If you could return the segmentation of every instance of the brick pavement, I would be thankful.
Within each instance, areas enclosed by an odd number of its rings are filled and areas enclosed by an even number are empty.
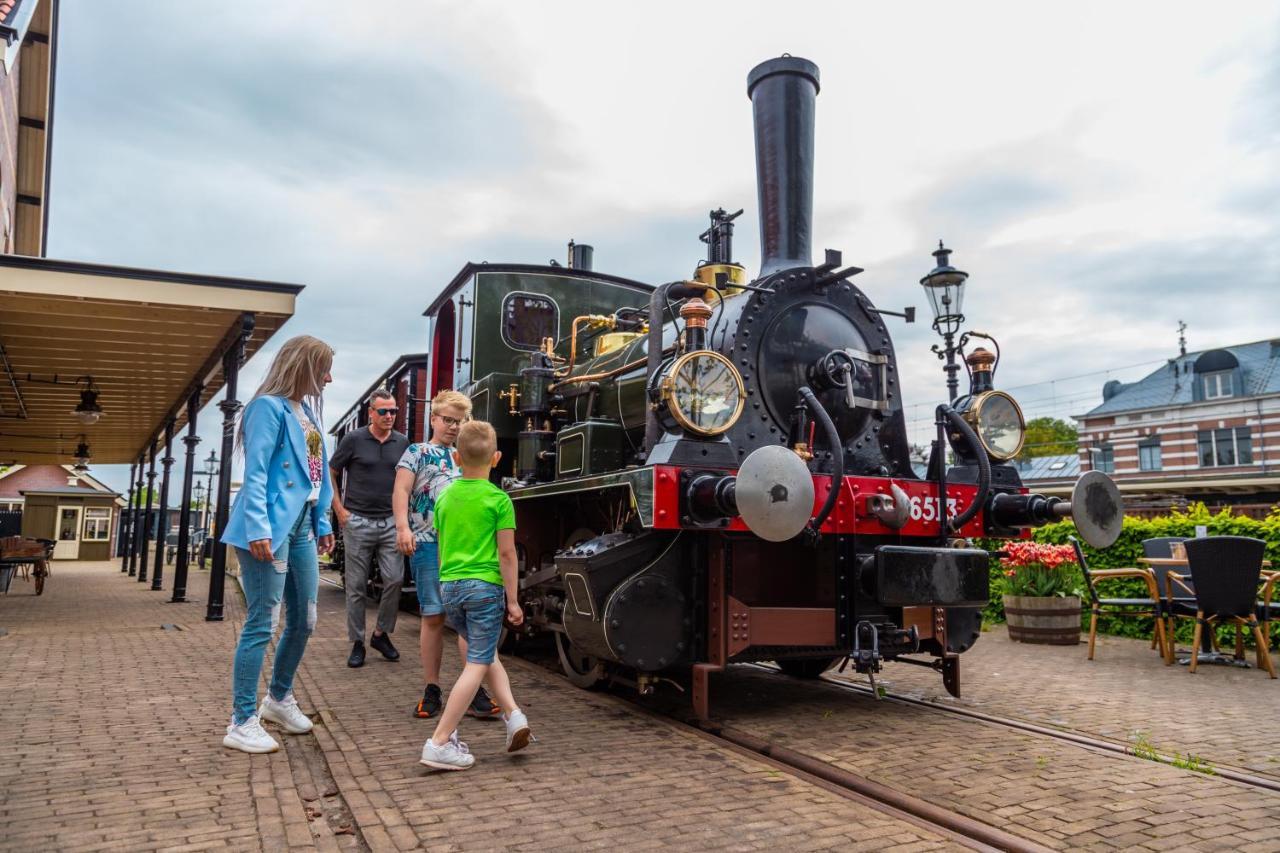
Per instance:
[[[298,693],[304,709],[317,711],[316,737],[286,738],[284,751],[250,757],[219,746],[229,706],[230,655],[242,610],[237,594],[228,594],[227,622],[205,623],[203,602],[173,605],[108,564],[58,564],[44,596],[37,598],[19,581],[0,603],[0,682],[8,724],[0,748],[0,850],[410,849],[657,848],[663,847],[930,850],[954,846],[925,829],[786,775],[763,763],[623,709],[601,697],[579,691],[530,664],[513,665],[513,681],[542,741],[522,755],[503,754],[501,724],[470,722],[463,729],[480,761],[463,774],[435,774],[415,763],[430,724],[409,715],[417,690],[416,618],[405,616],[398,635],[403,661],[393,665],[374,658],[362,671],[348,671],[341,592],[322,586],[319,625],[300,674]],[[188,589],[202,599],[208,574],[194,573]],[[451,650],[446,670],[456,672],[456,653]]]
[[[1193,676],[1184,666],[1165,667],[1146,641],[1099,636],[1094,661],[1087,660],[1087,646],[1031,646],[1010,641],[1003,625],[983,634],[978,643],[962,656],[962,698],[958,701],[946,693],[938,673],[904,665],[887,665],[881,681],[897,693],[1004,717],[1012,717],[1132,745],[1138,733],[1163,754],[1195,754],[1211,764],[1245,769],[1252,774],[1280,780],[1280,682],[1257,670],[1220,666],[1201,666]]]
[[[881,702],[819,683],[804,682],[744,667],[712,678],[712,714],[729,725],[811,755],[952,810],[999,825],[1002,829],[1062,849],[1227,849],[1280,850],[1280,794],[1133,757],[1103,753],[1048,738],[894,702]],[[1010,706],[1022,698],[1034,705],[1043,680],[1031,672],[1014,682],[1002,682],[1002,702]],[[1076,684],[1088,699],[1091,682],[1086,679]],[[1160,696],[1148,698],[1147,706],[1158,712]],[[1169,672],[1169,677],[1193,678],[1185,672]],[[973,678],[965,689],[978,694]]]

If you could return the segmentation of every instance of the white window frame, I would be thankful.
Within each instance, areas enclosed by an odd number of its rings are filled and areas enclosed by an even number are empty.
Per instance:
[[[1203,384],[1204,399],[1209,400],[1233,397],[1233,390],[1232,371],[1227,370],[1203,374],[1201,377]]]
[[[94,542],[109,541],[111,533],[111,524],[112,512],[110,508],[94,507],[86,507],[84,511],[83,527],[81,541],[88,542]],[[101,528],[99,531],[97,522],[101,522]],[[94,522],[93,529],[91,534],[91,522]]]
[[[1162,450],[1160,441],[1148,441],[1146,442],[1140,442],[1138,446],[1139,464],[1139,470],[1144,472],[1151,471],[1158,471],[1162,470]],[[1147,460],[1148,456],[1153,450],[1155,455],[1154,465],[1148,465]]]
[[[1233,461],[1229,463],[1224,463],[1219,460],[1218,451],[1218,429],[1203,429],[1197,431],[1196,446],[1196,455],[1200,468],[1233,467],[1249,466],[1260,463],[1253,454],[1252,441],[1252,429],[1248,426],[1225,428],[1231,432],[1232,455]],[[1251,462],[1240,462],[1240,434],[1242,430],[1248,431],[1248,436]],[[1212,463],[1206,466],[1200,456],[1200,446],[1202,434],[1207,434],[1212,452]]]

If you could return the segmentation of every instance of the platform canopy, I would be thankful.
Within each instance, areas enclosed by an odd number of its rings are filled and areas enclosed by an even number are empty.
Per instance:
[[[0,463],[71,463],[81,441],[88,445],[92,464],[133,463],[173,417],[178,431],[186,424],[186,402],[201,385],[201,407],[224,386],[222,358],[244,335],[246,359],[263,346],[293,313],[300,285],[126,268],[15,255],[0,255]],[[94,390],[102,415],[95,423],[86,424],[74,413],[86,390]]]

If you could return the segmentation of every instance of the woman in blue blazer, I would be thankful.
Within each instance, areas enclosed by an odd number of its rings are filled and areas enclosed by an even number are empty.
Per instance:
[[[332,550],[334,538],[328,515],[332,492],[320,418],[323,387],[331,381],[332,349],[319,339],[304,335],[287,340],[272,362],[264,380],[243,412],[236,443],[244,452],[244,481],[231,510],[220,540],[236,548],[248,610],[233,660],[233,714],[222,745],[252,753],[277,751],[280,744],[260,725],[265,718],[293,735],[308,732],[313,726],[292,695],[292,681],[315,623],[318,582],[318,554]],[[256,694],[266,647],[278,621],[282,602],[285,608],[285,626],[275,653],[271,684],[259,707]]]

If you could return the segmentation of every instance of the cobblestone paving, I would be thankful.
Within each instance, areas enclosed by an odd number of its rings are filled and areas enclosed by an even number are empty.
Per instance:
[[[404,658],[396,665],[372,657],[363,670],[348,670],[341,592],[322,586],[318,632],[307,652],[298,691],[304,709],[319,711],[315,737],[287,738],[285,751],[250,757],[219,746],[229,707],[230,656],[242,607],[230,583],[226,623],[205,623],[203,601],[175,605],[119,572],[117,564],[58,564],[42,598],[19,580],[0,604],[0,688],[8,724],[0,748],[0,850],[372,850],[535,848],[871,849],[896,851],[948,849],[955,845],[915,825],[787,776],[760,762],[624,710],[525,663],[513,666],[516,687],[542,741],[516,757],[503,754],[501,723],[467,722],[463,732],[479,759],[476,769],[460,774],[433,774],[415,762],[431,724],[409,716],[418,690],[417,619],[404,615],[397,637]],[[202,600],[208,574],[194,573],[188,589]],[[449,653],[447,672],[456,673],[456,652]],[[183,631],[160,630],[164,623],[177,623]]]
[[[1197,849],[1280,850],[1280,794],[1132,757],[1112,755],[997,726],[940,714],[929,709],[875,700],[815,682],[804,682],[743,667],[712,678],[713,715],[733,727],[777,742],[948,808],[997,825],[1008,831],[1063,849],[1141,848],[1154,850]],[[1015,681],[1002,682],[1006,703],[1039,702],[1042,683],[1053,676],[1038,669]],[[1077,680],[1080,707],[1101,694],[1089,680]],[[980,689],[971,677],[965,688],[975,695]],[[1168,677],[1193,678],[1185,672],[1167,672]],[[1153,654],[1150,663],[1166,674]],[[1148,700],[1148,707],[1159,707],[1159,700]],[[1251,739],[1251,730],[1238,735]]]
[[[1132,745],[1139,732],[1153,747],[1166,754],[1196,755],[1215,765],[1237,768],[1280,781],[1280,680],[1272,680],[1260,670],[1221,666],[1201,666],[1193,676],[1184,666],[1165,667],[1147,641],[1099,636],[1094,661],[1087,661],[1087,647],[1033,646],[1010,642],[1003,626],[988,631],[962,658],[962,700],[947,695],[939,675],[929,670],[901,665],[887,665],[881,680],[892,692],[998,716],[1012,717]]]

